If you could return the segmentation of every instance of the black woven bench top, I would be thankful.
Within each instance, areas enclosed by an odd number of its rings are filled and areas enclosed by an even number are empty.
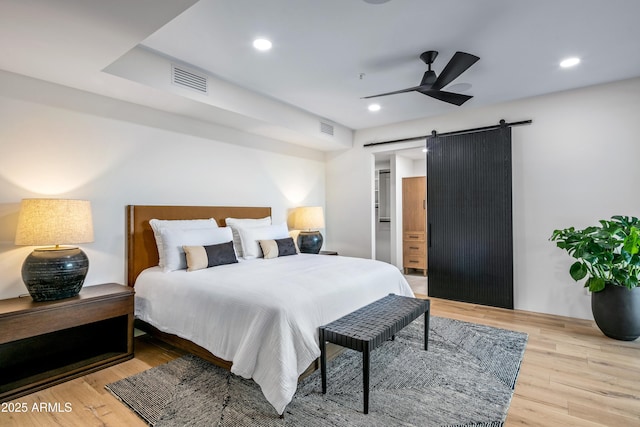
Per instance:
[[[373,350],[398,332],[418,317],[429,310],[429,300],[400,296],[391,294],[344,316],[320,328],[324,330],[324,338],[328,341],[354,350],[363,351],[363,343],[369,343],[369,350]]]

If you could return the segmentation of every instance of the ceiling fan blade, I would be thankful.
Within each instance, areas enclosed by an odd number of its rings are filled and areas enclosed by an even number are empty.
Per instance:
[[[472,96],[444,91],[436,90],[423,90],[418,92],[439,100],[459,106],[463,104],[470,99],[474,97]]]
[[[436,90],[444,87],[454,80],[481,58],[468,53],[457,51],[440,74],[432,86],[432,89]]]
[[[365,99],[384,96],[403,93],[414,91],[419,91],[420,89],[425,90],[431,87],[429,86],[417,86],[409,88],[408,88],[391,92],[368,96],[362,98],[360,99]]]

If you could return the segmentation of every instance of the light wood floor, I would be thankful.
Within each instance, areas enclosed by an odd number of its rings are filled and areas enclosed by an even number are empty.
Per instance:
[[[605,426],[640,426],[640,339],[633,342],[622,342],[607,338],[601,334],[593,322],[549,315],[507,310],[442,300],[432,299],[432,315],[446,317],[525,332],[530,334],[517,384],[506,422],[506,426],[582,426],[586,427]],[[135,359],[15,400],[26,403],[29,410],[25,413],[0,413],[0,426],[123,426],[142,427],[147,425],[104,389],[104,385],[176,358],[181,354],[144,336],[136,338]],[[66,402],[71,404],[71,413],[44,413],[32,411],[33,403],[60,403],[63,409]]]

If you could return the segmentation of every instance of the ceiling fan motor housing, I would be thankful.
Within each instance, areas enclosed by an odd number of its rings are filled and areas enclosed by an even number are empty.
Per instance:
[[[425,51],[427,52],[423,52],[420,56],[420,59],[426,64],[429,66],[429,70],[430,70],[430,66],[435,60],[438,55],[438,51]]]

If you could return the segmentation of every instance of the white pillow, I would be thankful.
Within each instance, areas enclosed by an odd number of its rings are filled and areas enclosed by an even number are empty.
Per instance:
[[[289,236],[286,222],[281,224],[258,227],[240,228],[238,230],[242,244],[244,259],[252,259],[264,256],[260,247],[259,240],[270,240],[290,237]]]
[[[183,220],[165,220],[153,219],[149,220],[150,225],[154,234],[159,256],[159,266],[164,268],[165,263],[165,258],[162,239],[160,233],[163,228],[182,229],[184,230],[198,228],[198,229],[213,228],[218,228],[218,225],[215,219],[211,218],[209,219]]]
[[[270,216],[259,219],[252,219],[226,218],[225,221],[227,226],[231,227],[233,234],[233,238],[234,246],[236,253],[238,257],[243,257],[243,252],[242,245],[238,231],[239,228],[259,227],[270,225],[273,223]]]
[[[184,251],[183,246],[189,246],[210,245],[224,243],[232,241],[232,233],[229,227],[218,228],[194,229],[185,230],[166,228],[161,230],[161,237],[163,244],[165,255],[165,265],[161,268],[166,272],[183,269],[187,268],[186,256]]]

